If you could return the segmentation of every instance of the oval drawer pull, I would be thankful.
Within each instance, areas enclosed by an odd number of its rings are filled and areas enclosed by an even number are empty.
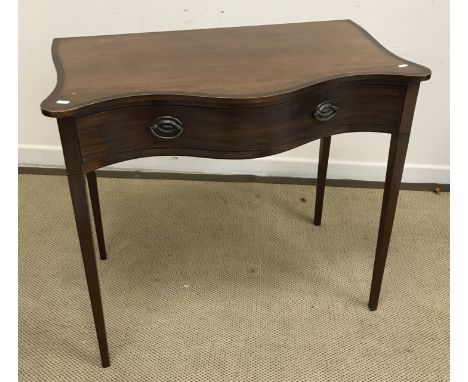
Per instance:
[[[326,121],[334,117],[338,111],[338,107],[335,102],[331,101],[324,101],[318,105],[314,113],[314,116],[316,120],[321,121]]]
[[[156,119],[150,129],[153,134],[157,137],[163,139],[172,139],[176,138],[182,134],[183,130],[183,125],[181,121],[174,117],[170,116],[163,116]]]

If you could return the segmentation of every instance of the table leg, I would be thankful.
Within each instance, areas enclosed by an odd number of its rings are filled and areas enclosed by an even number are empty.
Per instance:
[[[409,134],[392,134],[390,145],[387,168],[380,222],[375,258],[371,288],[368,306],[371,311],[375,311],[377,309],[386,260],[389,246],[400,186],[405,160],[409,138]]]
[[[331,136],[321,138],[320,147],[317,178],[316,191],[315,207],[314,218],[314,225],[319,226],[321,225],[322,212],[327,170],[331,140]]]
[[[105,260],[107,258],[104,237],[102,222],[98,190],[96,175],[95,170],[87,174],[88,185],[93,213],[94,218],[94,222],[96,233],[99,250],[101,260]]]
[[[104,318],[101,298],[100,289],[92,236],[90,216],[88,207],[85,180],[84,175],[79,174],[77,175],[68,175],[68,179],[80,245],[85,272],[90,298],[101,358],[102,367],[107,367],[110,365]]]

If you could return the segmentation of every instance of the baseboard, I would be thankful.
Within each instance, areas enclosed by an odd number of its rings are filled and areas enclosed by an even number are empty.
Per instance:
[[[99,172],[103,177],[107,172],[109,176],[142,177],[180,179],[205,179],[229,181],[265,181],[279,183],[299,183],[310,184],[316,176],[317,166],[317,159],[307,158],[295,158],[283,156],[274,156],[249,160],[218,160],[203,158],[179,157],[159,157],[145,158],[123,162],[107,167]],[[337,161],[330,160],[328,170],[327,179],[338,184],[343,181],[346,185],[363,183],[371,187],[380,187],[385,177],[386,163],[380,163]],[[60,146],[20,145],[19,150],[20,166],[26,172],[41,168],[49,170],[54,168],[59,170],[64,168],[63,156]],[[425,190],[434,185],[441,186],[446,190],[450,177],[449,166],[425,165],[406,163],[403,177],[403,184],[421,184]]]

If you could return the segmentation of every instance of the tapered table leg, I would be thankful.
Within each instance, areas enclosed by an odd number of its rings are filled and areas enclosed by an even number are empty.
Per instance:
[[[402,176],[405,160],[409,138],[409,134],[392,134],[390,145],[387,168],[380,222],[374,265],[368,308],[372,311],[377,309],[382,282],[390,240]]]
[[[93,171],[87,174],[88,185],[93,213],[94,218],[94,222],[101,261],[107,259],[104,237],[100,206],[96,175],[97,174]]]
[[[314,225],[318,226],[322,224],[321,223],[323,204],[327,171],[329,155],[331,140],[331,136],[320,139],[320,147],[318,167],[317,181],[316,190],[315,209],[314,216]]]
[[[109,367],[110,365],[104,318],[100,290],[99,282],[93,243],[89,210],[87,202],[86,183],[84,175],[68,175],[69,184],[78,235],[90,298],[101,358],[102,367]]]

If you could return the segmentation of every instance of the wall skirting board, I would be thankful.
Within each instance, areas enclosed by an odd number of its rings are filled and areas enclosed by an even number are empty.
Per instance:
[[[317,158],[293,158],[280,155],[249,160],[217,160],[202,158],[180,157],[153,157],[118,163],[107,167],[101,171],[120,172],[157,173],[159,177],[174,178],[197,178],[197,175],[209,175],[218,176],[227,180],[227,176],[236,179],[243,180],[264,177],[277,180],[283,178],[290,179],[292,183],[302,183],[297,179],[303,179],[306,184],[308,179],[315,179],[317,172]],[[330,159],[327,178],[331,180],[349,180],[380,184],[385,178],[386,163],[334,161]],[[19,145],[19,166],[26,168],[50,168],[63,169],[64,165],[61,146],[31,145]],[[448,185],[450,181],[450,166],[425,165],[406,163],[402,182],[411,184],[420,183],[428,186],[437,185]],[[193,177],[183,177],[184,173]],[[161,176],[165,172],[168,176]],[[179,173],[183,176],[175,176]]]

